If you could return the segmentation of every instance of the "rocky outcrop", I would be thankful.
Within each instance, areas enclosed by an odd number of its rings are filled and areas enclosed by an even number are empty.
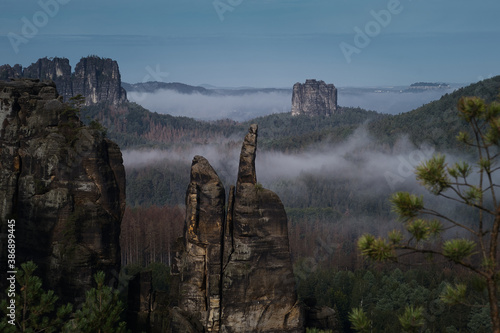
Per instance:
[[[291,112],[293,116],[301,115],[318,116],[331,116],[337,112],[337,90],[333,84],[327,84],[323,81],[320,81],[309,79],[303,84],[297,83],[293,86],[292,103],[292,108]]]
[[[341,324],[339,323],[338,316],[335,310],[331,308],[324,306],[311,306],[313,307],[305,306],[305,318],[306,326],[315,328],[323,330],[327,330],[333,333],[341,332],[340,328]]]
[[[76,66],[73,81],[73,94],[76,95],[80,94],[86,97],[86,105],[95,104],[101,101],[108,101],[115,105],[126,101],[126,92],[121,86],[121,78],[117,62],[108,58],[104,59],[95,56],[91,56],[86,58],[82,58]]]
[[[18,264],[30,260],[35,261],[40,269],[39,274],[44,277],[44,288],[54,290],[63,299],[78,303],[84,296],[85,291],[91,287],[93,274],[101,270],[105,272],[108,278],[117,278],[120,267],[120,249],[119,245],[120,225],[125,206],[125,180],[121,154],[117,145],[105,138],[99,130],[83,126],[78,117],[76,111],[62,101],[53,82],[43,82],[23,79],[10,82],[0,82],[0,143],[0,218],[2,237],[5,237],[7,219],[12,218],[16,220],[16,259]],[[2,252],[2,266],[6,267],[6,254]]]
[[[205,158],[197,156],[193,159],[190,182],[186,197],[186,221],[184,239],[173,270],[179,281],[179,313],[184,313],[190,328],[201,324],[205,332],[304,332],[304,315],[297,299],[288,242],[287,217],[283,206],[278,196],[257,183],[255,164],[257,144],[257,125],[252,125],[244,141],[241,153],[237,185],[231,188],[227,205],[227,215],[225,219],[225,195],[224,188],[218,176]]]
[[[72,73],[68,58],[56,58],[51,59],[45,58],[40,59],[23,70],[23,78],[32,78],[39,79],[42,81],[51,80],[56,84],[58,92],[63,98],[65,101],[77,94],[73,94],[72,81]]]
[[[0,80],[3,81],[10,81],[10,79],[13,79],[22,78],[23,72],[22,66],[18,64],[17,64],[12,67],[9,65],[1,65],[0,68]]]
[[[75,68],[75,72],[72,73],[68,58],[43,58],[23,69],[20,65],[11,66],[7,65],[0,66],[0,80],[6,81],[12,78],[27,78],[43,80],[50,80],[55,82],[59,93],[65,101],[74,96],[80,94],[85,97],[85,104],[90,105],[102,102],[116,105],[125,102],[127,99],[126,91],[121,87],[121,78],[119,68],[117,62],[107,58],[102,58],[95,56],[90,56],[81,59]]]

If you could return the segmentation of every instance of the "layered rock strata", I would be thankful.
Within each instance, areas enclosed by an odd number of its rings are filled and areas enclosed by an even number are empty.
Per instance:
[[[302,115],[317,116],[331,116],[337,112],[337,90],[333,84],[327,84],[323,81],[318,81],[313,79],[309,79],[303,84],[297,83],[293,86],[292,103],[292,108],[291,110],[292,116]]]
[[[186,202],[186,224],[183,245],[177,257],[177,263],[174,272],[179,278],[179,308],[196,322],[200,322],[206,332],[303,332],[303,312],[297,301],[288,241],[287,218],[283,205],[277,195],[258,184],[255,169],[255,161],[257,145],[257,125],[252,125],[244,141],[241,153],[237,185],[231,188],[227,205],[227,217],[225,218],[225,197],[224,188],[218,176],[206,159],[197,155],[193,161],[191,172],[191,181],[188,188]]]
[[[63,98],[65,102],[70,98],[79,94],[85,97],[85,104],[90,105],[105,102],[116,105],[125,102],[127,99],[126,91],[121,87],[121,76],[117,62],[107,58],[102,58],[95,56],[89,56],[81,59],[75,68],[74,74],[67,58],[42,58],[24,69],[19,65],[12,66],[6,65],[0,66],[0,80],[7,80],[18,78],[26,78],[55,81],[59,93]]]
[[[43,82],[23,79],[10,82],[0,82],[0,165],[0,218],[2,237],[5,237],[7,219],[16,219],[16,264],[32,260],[39,266],[39,273],[44,279],[44,288],[54,290],[63,299],[78,303],[92,285],[94,273],[101,270],[105,272],[108,278],[117,278],[120,270],[120,248],[119,243],[120,225],[125,206],[125,174],[121,153],[117,145],[106,138],[99,130],[86,127],[78,120],[78,112],[62,101],[53,82]],[[2,267],[6,267],[5,245],[1,247]]]

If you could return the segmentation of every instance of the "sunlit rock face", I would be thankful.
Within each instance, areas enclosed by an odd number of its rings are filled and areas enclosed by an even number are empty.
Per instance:
[[[319,81],[312,79],[308,79],[304,84],[300,83],[296,83],[293,87],[292,102],[292,107],[291,112],[293,116],[301,115],[318,116],[331,116],[337,112],[337,90],[333,84],[327,84],[323,81]]]
[[[224,188],[216,173],[205,158],[197,156],[193,159],[190,184],[187,191],[186,204],[186,225],[183,246],[177,257],[177,264],[173,272],[179,276],[179,308],[192,319],[190,328],[200,322],[206,332],[303,332],[303,312],[297,301],[288,241],[287,218],[284,208],[278,196],[257,183],[255,164],[257,145],[257,126],[252,124],[242,146],[237,184],[231,188],[228,201],[226,206]]]
[[[32,260],[40,267],[38,273],[44,279],[44,288],[54,290],[62,299],[77,303],[84,298],[85,291],[91,288],[93,274],[101,270],[105,272],[108,278],[117,278],[120,270],[120,249],[119,245],[120,225],[125,206],[125,175],[121,153],[117,145],[104,137],[101,131],[84,126],[69,105],[63,103],[54,83],[23,79],[10,82],[0,82],[0,143],[0,221],[2,235],[6,232],[6,219],[16,219],[16,264]],[[2,266],[5,267],[6,254],[2,252]]]

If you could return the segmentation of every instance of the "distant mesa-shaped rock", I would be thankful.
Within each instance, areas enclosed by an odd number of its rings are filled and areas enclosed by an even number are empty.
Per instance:
[[[302,115],[317,116],[331,116],[337,112],[337,90],[333,84],[327,84],[323,81],[319,81],[312,79],[308,79],[304,84],[296,83],[293,87],[292,104],[292,108],[291,110],[292,116]]]
[[[90,56],[81,59],[75,68],[74,74],[67,58],[42,58],[24,69],[19,65],[10,66],[6,65],[0,66],[0,80],[6,81],[13,78],[25,78],[38,79],[42,81],[51,80],[55,82],[59,93],[66,102],[70,98],[79,94],[86,97],[85,105],[90,105],[105,102],[116,105],[125,102],[127,99],[126,91],[121,87],[121,78],[119,68],[117,62],[107,58],[102,58],[95,56]]]
[[[7,219],[15,219],[16,255],[17,266],[32,259],[39,267],[38,274],[43,277],[45,290],[54,290],[62,300],[79,303],[93,284],[93,274],[101,270],[105,272],[108,278],[117,278],[121,261],[119,240],[121,219],[125,208],[125,174],[120,150],[116,144],[105,138],[101,131],[84,126],[73,109],[61,99],[53,81],[41,82],[37,80],[21,79],[9,82],[0,82],[0,222],[2,238],[6,239]],[[65,61],[52,62],[54,73],[64,73],[68,68]],[[1,246],[1,266],[6,267],[7,247]],[[0,287],[4,288],[5,279],[2,275]]]

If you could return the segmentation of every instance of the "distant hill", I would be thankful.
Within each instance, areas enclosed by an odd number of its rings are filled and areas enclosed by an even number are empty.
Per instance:
[[[495,100],[498,96],[500,92],[500,75],[492,78],[481,81],[459,89],[450,94],[445,94],[438,100],[434,101],[412,111],[396,115],[392,115],[382,118],[376,119],[368,125],[370,132],[376,136],[379,140],[390,144],[395,142],[396,139],[402,135],[407,135],[413,143],[418,144],[425,142],[441,149],[452,149],[458,147],[455,138],[459,131],[466,129],[465,122],[458,118],[458,114],[457,103],[462,96],[476,96],[482,98],[489,103]]]
[[[97,105],[86,108],[83,112],[84,116],[101,121],[108,129],[108,135],[123,148],[129,148],[149,146],[159,146],[168,147],[180,144],[192,144],[212,142],[215,138],[228,137],[234,134],[240,135],[250,123],[259,123],[262,140],[261,148],[268,149],[298,151],[326,140],[340,142],[353,133],[355,129],[364,124],[372,135],[381,143],[391,146],[400,136],[407,135],[416,146],[424,142],[439,148],[450,149],[456,146],[455,137],[465,124],[458,118],[456,105],[461,96],[478,96],[489,102],[493,101],[500,91],[500,75],[459,89],[450,94],[446,94],[438,100],[411,111],[397,115],[388,115],[356,108],[341,108],[342,112],[332,117],[292,117],[290,113],[281,113],[260,117],[242,123],[230,120],[223,120],[207,122],[185,117],[179,117],[151,112],[135,103],[124,103],[120,106]],[[211,91],[207,89],[180,84],[166,84],[162,85],[150,85],[149,88],[168,86],[185,91]],[[124,85],[126,89],[131,87]]]
[[[455,138],[459,131],[467,129],[464,122],[457,117],[457,102],[463,96],[479,96],[489,102],[493,101],[500,90],[500,75],[460,89],[435,101],[409,112],[396,115],[388,115],[356,108],[343,108],[340,114],[328,117],[291,116],[289,112],[260,117],[243,123],[229,120],[223,120],[208,122],[185,117],[177,117],[151,112],[134,103],[126,103],[119,106],[108,106],[98,105],[86,108],[82,114],[86,117],[97,119],[108,128],[108,136],[117,142],[123,150],[148,148],[173,150],[177,152],[190,151],[193,147],[211,145],[233,148],[240,144],[232,139],[243,134],[250,123],[259,123],[259,144],[261,150],[296,154],[322,148],[344,144],[360,127],[364,127],[372,140],[361,150],[392,154],[394,145],[404,136],[416,147],[424,143],[433,147],[436,151],[463,152],[464,148],[456,142]],[[181,204],[185,187],[178,185],[188,181],[185,162],[171,161],[156,165],[146,165],[142,168],[131,170],[127,173],[128,183],[128,200],[131,205],[169,204]],[[322,198],[316,197],[316,192],[310,194],[308,202],[317,202],[316,206],[326,203],[337,194],[336,185],[328,180],[321,180],[314,178],[307,178],[307,183],[324,187]],[[296,207],[300,200],[294,199],[298,195],[290,196],[286,190],[280,193],[286,204]],[[376,205],[380,206],[387,196],[382,196]]]
[[[253,88],[249,87],[237,88],[221,88],[207,85],[201,86],[194,86],[176,82],[169,82],[171,83],[164,82],[153,81],[149,82],[131,84],[122,82],[122,85],[127,92],[132,92],[153,93],[159,90],[170,90],[185,94],[189,94],[198,93],[204,95],[235,96],[248,94],[277,92],[284,93],[292,93],[292,89],[274,88]]]
[[[124,89],[128,92],[134,92],[151,93],[155,92],[159,90],[172,90],[184,94],[190,94],[197,93],[207,95],[213,94],[213,91],[199,86],[193,86],[181,83],[175,82],[170,83],[154,81],[149,82],[132,84],[123,82],[122,85]]]

